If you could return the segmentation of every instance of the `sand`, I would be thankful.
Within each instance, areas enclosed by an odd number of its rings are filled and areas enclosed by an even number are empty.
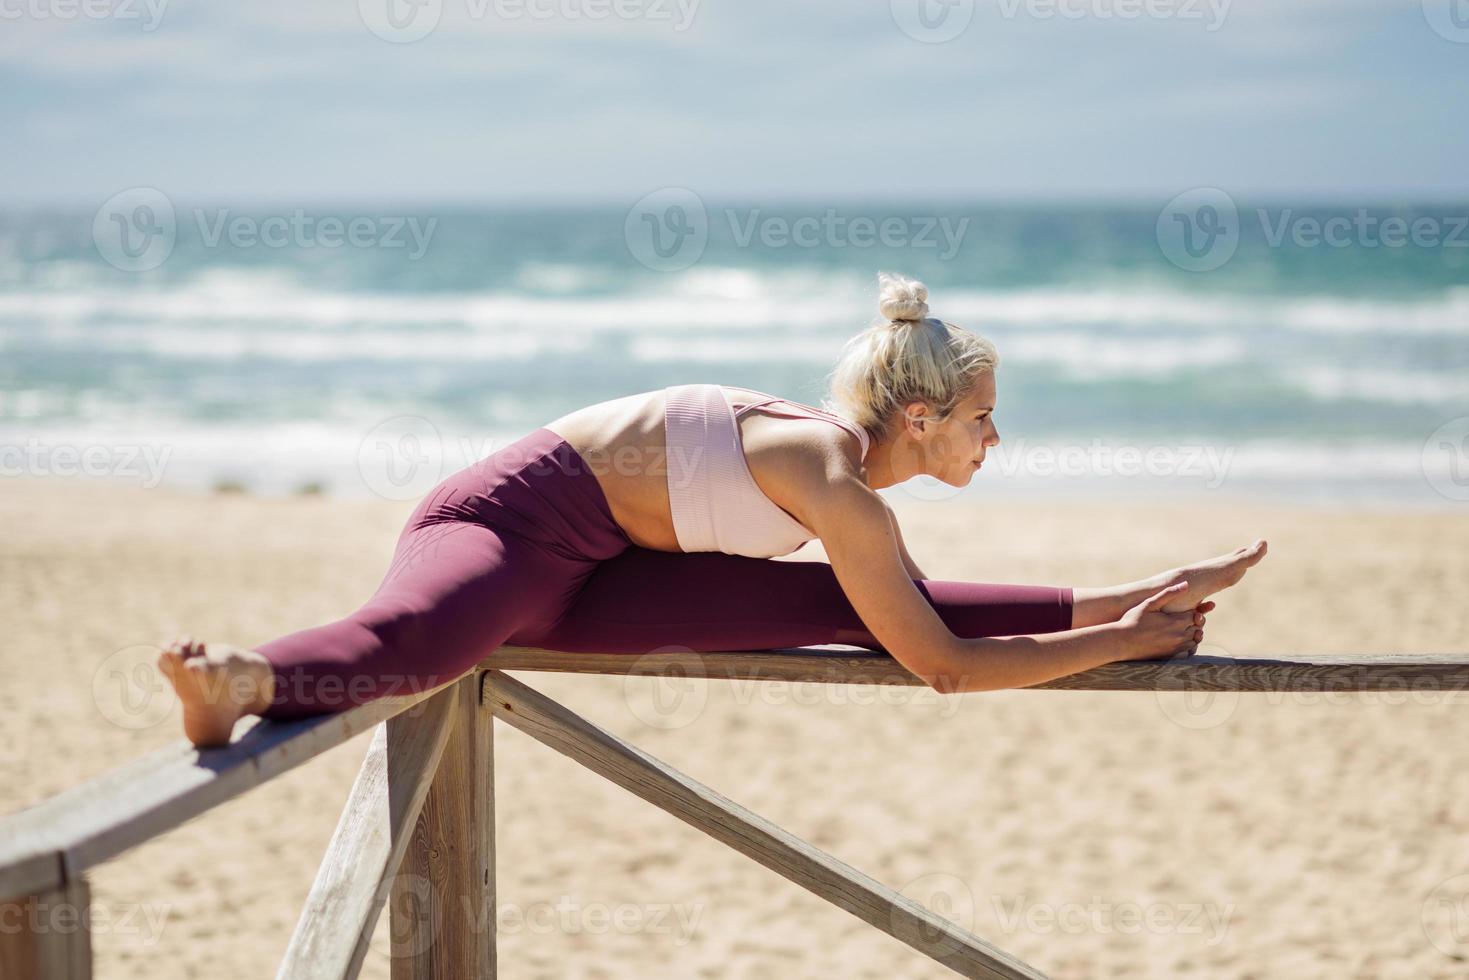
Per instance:
[[[708,700],[672,727],[619,678],[516,676],[880,880],[934,905],[992,942],[1059,978],[1449,978],[1469,973],[1469,930],[1452,931],[1454,902],[1469,908],[1469,695],[1247,696],[1201,704],[1182,695],[1007,691],[945,699],[919,688],[899,704],[871,700],[861,688],[751,689],[710,682],[695,693]],[[120,702],[115,666],[141,660],[175,629],[247,645],[348,613],[376,586],[411,503],[198,495],[89,481],[5,480],[0,502],[0,594],[7,626],[0,647],[0,812],[14,811],[180,737],[177,707],[165,691],[130,705]],[[909,977],[950,975],[912,951],[509,728],[496,725],[502,977]],[[1266,536],[1272,554],[1210,614],[1204,653],[1469,651],[1469,512],[1403,513],[1294,508],[1208,495],[1170,504],[921,501],[894,495],[912,553],[932,577],[1087,586],[1129,580]],[[272,977],[368,742],[366,735],[93,871],[98,975],[105,978]],[[362,975],[388,977],[386,924],[380,926]]]

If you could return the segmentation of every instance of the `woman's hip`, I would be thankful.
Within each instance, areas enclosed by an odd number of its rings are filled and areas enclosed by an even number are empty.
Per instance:
[[[403,529],[405,536],[435,523],[461,521],[473,523],[532,542],[567,558],[601,561],[613,557],[633,544],[613,516],[602,487],[583,457],[562,437],[542,426],[445,478],[423,497]]]

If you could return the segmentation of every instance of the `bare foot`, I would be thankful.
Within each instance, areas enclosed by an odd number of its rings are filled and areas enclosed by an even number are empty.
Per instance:
[[[207,643],[183,635],[165,647],[157,661],[159,669],[172,683],[182,703],[185,735],[197,747],[204,748],[228,744],[235,721],[247,714],[260,713],[270,704],[273,693],[273,673],[270,663],[258,652],[215,642]]]
[[[1199,563],[1175,569],[1164,576],[1163,586],[1186,580],[1190,584],[1179,596],[1170,600],[1161,608],[1168,612],[1180,612],[1193,609],[1208,596],[1232,586],[1242,579],[1247,570],[1264,557],[1269,546],[1263,538],[1253,544]]]

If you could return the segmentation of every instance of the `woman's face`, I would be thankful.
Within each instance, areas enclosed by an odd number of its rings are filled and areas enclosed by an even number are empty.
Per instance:
[[[982,463],[989,449],[1001,440],[992,418],[997,395],[994,372],[986,371],[979,375],[970,390],[957,404],[949,417],[939,424],[926,423],[921,443],[924,449],[924,473],[956,488],[967,485]]]

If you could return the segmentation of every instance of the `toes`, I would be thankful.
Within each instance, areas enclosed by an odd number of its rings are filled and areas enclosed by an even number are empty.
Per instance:
[[[182,660],[181,656],[174,650],[170,648],[164,648],[158,657],[157,664],[159,670],[167,676],[174,677]]]

